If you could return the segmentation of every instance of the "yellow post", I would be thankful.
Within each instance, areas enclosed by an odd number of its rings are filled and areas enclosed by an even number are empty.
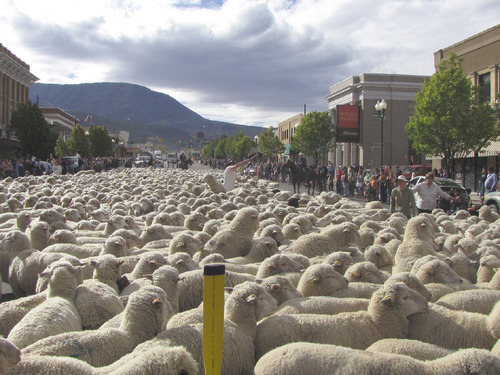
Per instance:
[[[204,266],[203,308],[203,352],[205,375],[220,375],[221,371],[223,351],[224,310],[225,265],[210,264]]]

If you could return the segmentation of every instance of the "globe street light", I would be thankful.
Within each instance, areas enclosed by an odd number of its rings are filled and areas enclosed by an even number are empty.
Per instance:
[[[387,104],[385,100],[383,98],[381,101],[377,101],[375,108],[377,110],[379,119],[380,119],[381,125],[381,167],[385,166],[384,165],[384,145],[383,136],[384,120],[386,113]]]

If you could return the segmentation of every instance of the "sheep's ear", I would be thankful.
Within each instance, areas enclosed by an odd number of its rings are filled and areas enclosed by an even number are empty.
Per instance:
[[[185,243],[184,242],[180,242],[178,243],[177,243],[176,247],[184,247],[185,245]]]
[[[43,273],[38,273],[38,278],[48,278],[52,275],[51,274],[50,272],[41,272]]]
[[[269,270],[272,270],[276,267],[272,265],[268,265],[265,267]]]
[[[124,260],[120,259],[118,261],[117,259],[116,265],[119,266],[120,266],[124,264]]]
[[[449,266],[451,266],[452,262],[452,260],[448,257],[442,260]]]
[[[344,228],[342,232],[344,233],[346,233],[350,232],[350,228],[347,226],[345,227]]]
[[[257,298],[258,297],[254,294],[249,295],[246,299],[246,302],[249,303],[250,303],[254,302]]]
[[[161,305],[163,302],[161,298],[159,297],[155,299],[152,302],[152,304],[155,306],[159,306],[157,307],[161,306]]]
[[[124,274],[117,282],[119,289],[121,292],[126,286],[130,285],[130,281],[128,279]]]
[[[89,264],[93,267],[97,267],[98,264],[96,260],[91,260]]]
[[[234,288],[232,287],[226,287],[224,288],[225,292],[230,293],[228,294],[232,293]]]
[[[432,268],[427,267],[427,269],[426,267],[424,271],[425,273],[425,274],[429,275],[433,275],[434,273],[434,269]]]
[[[183,264],[184,260],[182,259],[180,259],[176,261],[176,264],[179,265]]]
[[[160,266],[159,262],[156,260],[153,260],[149,261],[149,264],[151,264],[156,266]]]
[[[255,279],[254,282],[258,284],[262,284],[263,280],[261,279]]]
[[[353,272],[352,275],[354,278],[361,278],[361,275],[357,274],[359,273]]]
[[[275,290],[279,290],[281,286],[278,284],[272,284],[271,287],[271,289],[277,291]]]
[[[147,274],[143,276],[145,278],[152,281],[153,279],[153,275],[151,274]]]

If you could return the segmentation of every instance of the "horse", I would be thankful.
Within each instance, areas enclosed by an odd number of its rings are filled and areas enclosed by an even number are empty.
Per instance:
[[[193,164],[193,162],[190,158],[184,159],[186,160],[181,161],[179,167],[182,169],[186,170],[190,167],[188,166]]]
[[[290,182],[292,183],[294,189],[294,193],[297,193],[296,192],[300,194],[300,184],[303,182],[304,178],[303,174],[301,170],[293,161],[289,159],[282,167],[284,169],[288,169],[289,171]]]

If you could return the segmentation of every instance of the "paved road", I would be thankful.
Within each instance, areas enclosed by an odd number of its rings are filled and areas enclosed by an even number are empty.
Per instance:
[[[205,170],[209,171],[213,169],[208,166],[206,166],[196,162],[190,167],[195,170]],[[470,196],[471,200],[471,204],[475,204],[479,206],[480,206],[480,199],[478,193],[474,192],[472,192]],[[281,190],[285,190],[293,192],[293,185],[290,183],[283,183],[279,182],[279,189]],[[346,198],[351,199],[360,202],[365,202],[365,198],[350,197]],[[307,190],[303,188],[302,187],[301,192],[306,192]],[[316,191],[315,194],[319,194]]]

